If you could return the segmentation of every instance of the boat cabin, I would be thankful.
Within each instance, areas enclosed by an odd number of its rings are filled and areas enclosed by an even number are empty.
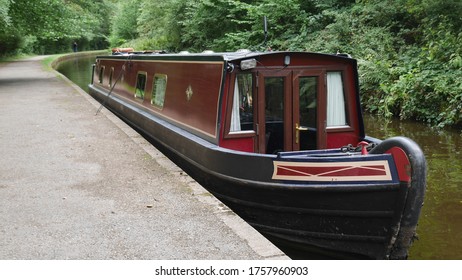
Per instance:
[[[266,154],[274,154],[281,151],[311,150],[337,148],[350,144],[355,145],[364,138],[362,118],[359,102],[357,66],[355,60],[343,55],[331,55],[312,53],[290,52],[272,52],[258,53],[247,51],[229,53],[173,54],[126,54],[98,57],[93,79],[94,85],[135,105],[140,106],[154,115],[212,143],[225,148],[239,151]]]

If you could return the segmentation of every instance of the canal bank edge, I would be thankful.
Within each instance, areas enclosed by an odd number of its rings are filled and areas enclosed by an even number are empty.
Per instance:
[[[211,207],[215,215],[243,240],[259,255],[264,259],[273,260],[290,260],[283,252],[233,212],[225,205],[206,190],[199,184],[178,167],[133,129],[108,110],[103,110],[98,114],[103,114],[131,139],[135,143],[155,160],[160,165],[171,173],[172,178],[188,185],[191,191],[191,194],[201,202]],[[62,74],[56,71],[60,63],[68,60],[108,53],[108,50],[100,51],[82,52],[66,54],[55,56],[45,62],[46,67],[50,69],[59,77],[65,81],[95,107],[95,112],[101,105],[87,93]]]
[[[100,50],[96,51],[90,51],[71,53],[55,55],[50,56],[50,60],[46,59],[44,61],[47,68],[55,70],[57,69],[60,63],[73,59],[80,58],[89,57],[99,55],[106,55],[110,53],[110,51],[108,50]],[[54,71],[60,75],[62,74],[56,71]]]

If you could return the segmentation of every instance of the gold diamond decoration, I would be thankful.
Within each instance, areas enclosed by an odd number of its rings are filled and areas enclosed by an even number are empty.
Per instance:
[[[190,101],[191,97],[192,99],[193,91],[191,86],[190,84],[186,90],[186,96],[188,101]]]

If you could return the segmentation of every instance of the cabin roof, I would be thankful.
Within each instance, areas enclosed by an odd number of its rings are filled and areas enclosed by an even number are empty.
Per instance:
[[[247,50],[239,50],[235,52],[221,52],[205,51],[201,53],[190,53],[185,51],[177,53],[167,53],[162,51],[142,52],[115,53],[111,56],[98,56],[101,58],[116,58],[125,59],[127,58],[139,60],[151,60],[155,57],[164,60],[178,60],[203,61],[224,61],[229,62],[265,56],[269,56],[279,54],[284,54],[288,55],[293,54],[302,54],[314,56],[322,56],[340,59],[344,59],[351,60],[350,56],[346,54],[329,54],[309,52],[274,51],[270,52],[258,52]]]

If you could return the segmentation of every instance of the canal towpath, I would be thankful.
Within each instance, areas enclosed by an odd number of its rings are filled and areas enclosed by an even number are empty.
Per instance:
[[[99,104],[83,91],[60,74],[52,70],[45,70],[41,61],[44,57],[40,56],[14,62],[0,63],[0,259],[288,259],[283,253],[195,182],[136,132],[106,109],[96,114]]]

